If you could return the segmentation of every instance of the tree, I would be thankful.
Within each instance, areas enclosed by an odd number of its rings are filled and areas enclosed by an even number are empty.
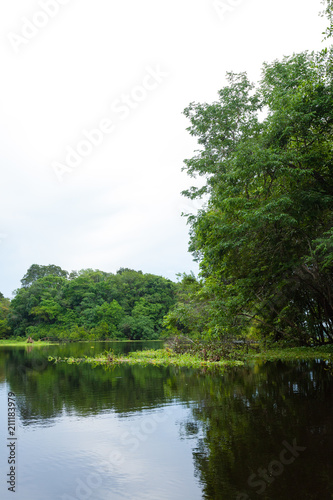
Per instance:
[[[190,249],[200,262],[202,276],[212,282],[229,332],[235,333],[248,330],[253,324],[265,335],[273,333],[275,339],[294,337],[301,343],[333,341],[333,255],[333,158],[332,115],[333,103],[332,60],[329,50],[317,54],[304,52],[264,65],[262,79],[257,87],[250,83],[245,73],[227,75],[229,85],[219,91],[219,100],[212,104],[191,104],[184,112],[191,122],[189,133],[197,138],[201,148],[193,158],[185,161],[185,168],[190,176],[206,176],[206,184],[200,189],[194,187],[182,193],[191,198],[200,197],[206,193],[210,196],[207,205],[195,216],[189,216],[190,232]]]
[[[28,287],[37,280],[46,276],[51,275],[67,278],[69,272],[62,270],[59,266],[51,265],[45,266],[41,265],[33,264],[27,271],[21,281],[22,286],[26,288]]]
[[[22,287],[18,289],[11,303],[0,333],[6,334],[8,326],[15,335],[24,335],[28,333],[35,339],[45,337],[67,338],[76,339],[82,338],[97,339],[130,337],[135,338],[158,338],[162,330],[162,320],[175,300],[175,284],[165,278],[124,268],[116,274],[108,273],[99,270],[87,269],[73,272],[69,275],[58,266],[44,266],[32,265],[22,280]],[[130,329],[126,327],[125,317],[129,318]]]
[[[154,326],[154,322],[151,318],[141,315],[135,316],[137,317],[127,316],[125,317],[119,326],[120,329],[125,337],[131,340],[153,340],[158,338],[155,332]]]
[[[2,296],[1,298],[0,296],[0,338],[5,338],[9,336],[11,332],[11,329],[8,323],[8,318],[10,307],[10,300]]]
[[[325,39],[327,39],[333,36],[333,0],[323,0],[322,2],[325,6],[325,10],[323,11],[322,16],[326,16],[329,21],[329,25],[326,29],[326,31],[322,34],[325,34]]]
[[[54,324],[58,319],[61,313],[65,312],[63,300],[63,290],[64,286],[67,282],[65,278],[57,275],[49,274],[32,282],[29,287],[23,287],[17,290],[16,294],[11,303],[8,319],[9,324],[13,331],[18,335],[25,335],[26,329],[30,326]]]
[[[193,273],[189,274],[184,273],[178,275],[179,280],[177,292],[177,303],[170,310],[164,319],[163,325],[171,335],[182,335],[193,338],[210,338],[215,335],[216,317],[216,308],[214,306],[214,294],[210,292],[208,280],[205,282],[197,280]]]
[[[105,333],[105,337],[101,337],[104,338],[108,337],[111,338],[119,338],[120,334],[118,328],[120,323],[124,316],[124,311],[122,307],[118,303],[115,299],[110,303],[104,302],[101,306],[97,306],[94,310],[97,318],[98,325],[104,324],[107,325],[107,331],[104,326]]]

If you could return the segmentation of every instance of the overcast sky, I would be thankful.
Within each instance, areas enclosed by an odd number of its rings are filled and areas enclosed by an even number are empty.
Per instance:
[[[179,194],[193,183],[181,170],[184,159],[192,157],[197,144],[185,129],[190,125],[181,112],[191,102],[210,102],[216,100],[218,90],[224,86],[226,71],[247,71],[252,80],[259,79],[262,63],[302,50],[319,50],[326,21],[317,15],[323,9],[320,0],[165,0],[13,0],[0,3],[1,58],[0,101],[1,212],[0,231],[1,272],[0,291],[9,298],[32,263],[43,265],[56,264],[69,271],[90,268],[113,272],[123,266],[175,279],[175,273],[199,270],[188,252],[188,227],[180,212],[195,210],[197,206]]]

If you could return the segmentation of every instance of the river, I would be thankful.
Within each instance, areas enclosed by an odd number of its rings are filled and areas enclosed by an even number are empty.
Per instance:
[[[48,356],[79,356],[97,354],[111,345],[87,342],[62,346],[0,347],[0,404],[1,465],[0,498],[22,500],[241,500],[256,499],[283,500],[310,499],[331,500],[333,496],[333,388],[332,365],[322,360],[306,361],[257,363],[252,366],[215,371],[149,366],[103,366],[56,364],[48,362]],[[158,343],[113,343],[116,352],[146,348]],[[15,431],[10,437],[8,427],[8,394],[16,406]],[[15,465],[7,463],[15,459]]]

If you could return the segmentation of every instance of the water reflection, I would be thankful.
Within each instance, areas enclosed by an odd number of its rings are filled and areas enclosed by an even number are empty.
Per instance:
[[[196,403],[192,405],[192,418],[187,424],[191,436],[199,421],[202,435],[198,437],[194,455],[195,469],[203,487],[204,499],[229,498],[247,499],[251,498],[283,499],[310,498],[331,499],[333,491],[332,470],[333,461],[332,416],[333,403],[332,378],[326,362],[316,361],[310,363],[300,361],[292,364],[269,363],[242,370],[230,370],[221,377],[203,377],[195,392],[200,395]],[[286,460],[281,464],[281,456]],[[295,454],[291,451],[296,445]],[[288,452],[282,452],[286,447]]]
[[[3,349],[0,353],[0,376],[6,376],[6,390],[16,392],[20,414],[21,435],[20,442],[20,486],[24,492],[21,500],[57,499],[74,500],[80,491],[85,498],[105,500],[110,498],[153,499],[283,499],[331,499],[333,492],[333,453],[332,424],[333,388],[331,367],[323,361],[287,363],[270,363],[212,373],[188,369],[124,366],[110,368],[46,363],[49,351],[17,349]]]

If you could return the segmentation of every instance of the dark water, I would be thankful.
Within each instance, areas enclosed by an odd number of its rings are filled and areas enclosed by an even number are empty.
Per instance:
[[[0,473],[0,498],[22,500],[179,500],[312,499],[329,500],[333,498],[333,381],[331,364],[321,361],[286,363],[268,363],[213,373],[188,369],[123,366],[112,368],[47,363],[47,355],[78,356],[101,352],[106,348],[105,344],[86,343],[60,347],[0,348]],[[18,410],[15,449],[16,493],[7,490],[8,457],[7,396],[9,391],[15,392]],[[115,350],[130,350],[144,347],[138,343],[113,345]]]

